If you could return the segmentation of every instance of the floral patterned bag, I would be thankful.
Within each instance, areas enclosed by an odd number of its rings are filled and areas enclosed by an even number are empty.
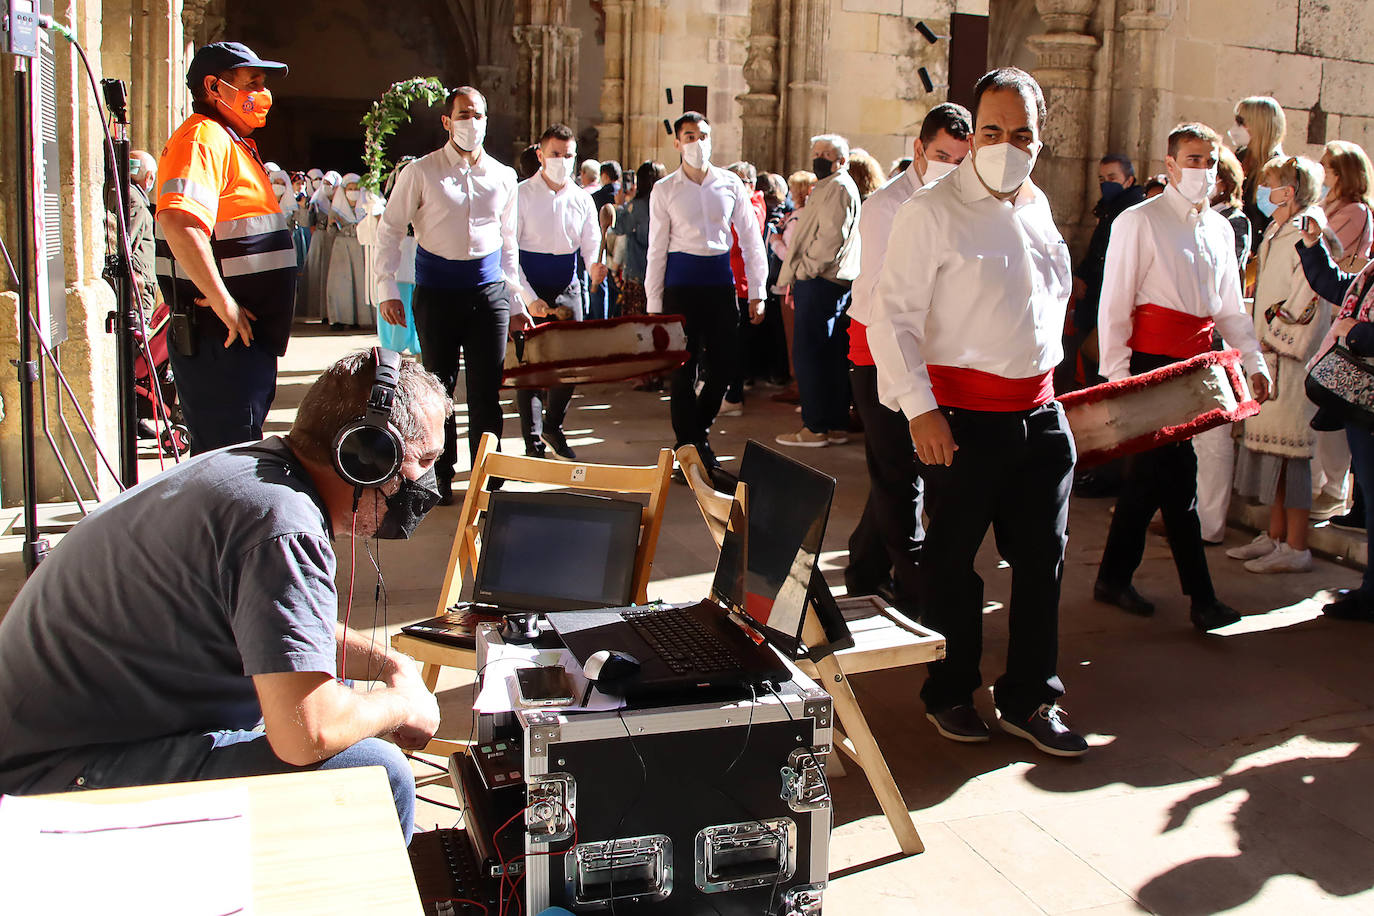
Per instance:
[[[1340,342],[1324,353],[1310,369],[1305,384],[1307,397],[1323,411],[1331,411],[1345,422],[1365,427],[1374,427],[1374,365],[1356,355]]]

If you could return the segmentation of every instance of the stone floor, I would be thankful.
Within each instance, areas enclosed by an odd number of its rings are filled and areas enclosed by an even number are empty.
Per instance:
[[[1154,619],[1139,619],[1092,602],[1091,588],[1109,517],[1109,501],[1077,500],[1073,505],[1061,611],[1060,670],[1069,692],[1063,703],[1095,748],[1078,761],[1055,760],[1000,732],[986,746],[957,745],[940,739],[925,722],[916,695],[922,672],[902,670],[859,676],[854,682],[928,849],[922,856],[902,857],[858,768],[834,780],[835,819],[826,912],[835,914],[1054,913],[1374,912],[1374,679],[1368,674],[1374,628],[1323,619],[1318,611],[1324,590],[1358,583],[1358,572],[1321,559],[1309,574],[1265,578],[1246,573],[1219,548],[1208,548],[1218,593],[1247,616],[1242,622],[1206,639],[1191,629],[1165,542],[1152,534],[1136,585],[1160,606]],[[374,602],[376,575],[361,554],[352,625],[382,633],[433,614],[458,511],[439,508],[409,544],[387,543],[377,558],[386,577],[386,602]],[[580,388],[565,428],[580,456],[593,461],[648,464],[670,439],[662,397],[609,385]],[[708,587],[716,553],[686,488],[672,488],[649,596],[698,599]],[[800,456],[839,481],[822,563],[831,583],[840,583],[846,541],[866,498],[862,444],[810,450]],[[315,373],[332,357],[369,341],[363,336],[306,333],[297,338],[284,362],[271,432],[283,431]],[[735,462],[747,437],[770,440],[800,424],[795,413],[758,390],[749,395],[745,416],[720,421],[712,441],[727,467]],[[994,678],[1005,650],[1009,574],[989,539],[979,560],[986,587],[986,675]],[[452,671],[440,683],[446,734],[466,735],[471,691],[466,675]],[[0,542],[0,587],[12,594],[19,584],[13,534]],[[417,819],[422,827],[453,824],[454,813],[422,802]],[[506,449],[520,449],[513,402],[507,404]],[[453,793],[441,783],[420,790],[428,798],[453,802]],[[347,542],[340,540],[340,576],[347,587]],[[1226,547],[1249,539],[1249,532],[1232,531]]]

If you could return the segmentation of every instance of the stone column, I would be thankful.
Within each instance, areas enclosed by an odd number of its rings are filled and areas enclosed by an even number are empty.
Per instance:
[[[1036,181],[1047,193],[1056,221],[1072,245],[1083,231],[1083,222],[1091,204],[1087,199],[1087,161],[1090,155],[1092,69],[1099,41],[1085,31],[1098,0],[1036,0],[1036,5],[1047,27],[1046,34],[1030,37],[1026,42],[1037,57],[1038,64],[1034,74],[1044,90],[1049,112],[1041,134],[1044,145],[1036,170]]]
[[[565,26],[542,24],[527,24],[513,27],[518,54],[520,79],[526,82],[529,101],[526,132],[531,139],[537,138],[548,125],[559,121],[576,129],[576,112],[573,100],[576,88],[578,52],[582,30]]]
[[[602,120],[597,124],[599,153],[604,158],[617,158],[628,168],[634,168],[625,141],[625,64],[629,51],[629,36],[624,32],[628,17],[629,0],[603,0],[605,19],[604,69],[600,92],[600,109]]]
[[[1156,0],[1125,0],[1123,12],[1119,20],[1121,37],[1118,46],[1117,72],[1133,75],[1131,79],[1123,80],[1114,87],[1112,103],[1112,138],[1116,146],[1132,155],[1137,167],[1148,173],[1162,170],[1162,160],[1152,157],[1152,151],[1161,150],[1171,126],[1165,99],[1170,90],[1166,69],[1169,63],[1160,52],[1161,36],[1171,17],[1156,7],[1162,5]]]
[[[792,6],[788,62],[786,104],[784,115],[783,148],[776,161],[786,163],[784,175],[810,162],[810,137],[826,131],[829,90],[826,48],[829,36],[830,0],[795,0]]]
[[[626,122],[628,158],[632,161],[651,159],[663,162],[670,172],[679,166],[670,138],[664,131],[662,123],[664,117],[663,84],[660,68],[660,48],[665,0],[634,0],[633,6],[626,7],[626,32],[633,36],[630,54],[630,66],[626,75],[629,85]]]
[[[751,4],[751,32],[748,40],[744,74],[750,90],[736,99],[742,105],[743,138],[743,159],[755,163],[778,162],[780,110],[778,49],[778,0],[754,0]]]

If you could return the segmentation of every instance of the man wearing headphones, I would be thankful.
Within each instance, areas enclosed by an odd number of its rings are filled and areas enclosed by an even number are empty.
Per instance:
[[[413,827],[414,779],[399,748],[423,748],[439,724],[439,710],[414,661],[342,625],[335,585],[334,536],[406,538],[438,499],[433,476],[451,403],[436,377],[390,350],[351,353],[328,368],[307,392],[289,434],[214,452],[179,465],[102,505],[61,540],[19,593],[0,625],[0,793],[26,794],[361,766],[385,766],[407,842]],[[349,678],[380,683],[354,690]]]

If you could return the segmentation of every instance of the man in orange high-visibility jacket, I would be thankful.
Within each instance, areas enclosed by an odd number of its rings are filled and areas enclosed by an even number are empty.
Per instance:
[[[291,329],[296,271],[295,253],[288,223],[250,135],[265,123],[272,99],[265,85],[268,71],[287,72],[286,64],[263,60],[240,42],[208,44],[197,51],[187,73],[195,112],[175,131],[161,154],[155,200],[157,271],[160,286],[174,313],[171,358],[178,394],[195,454],[262,437],[262,426],[275,394],[278,358],[285,352]]]

